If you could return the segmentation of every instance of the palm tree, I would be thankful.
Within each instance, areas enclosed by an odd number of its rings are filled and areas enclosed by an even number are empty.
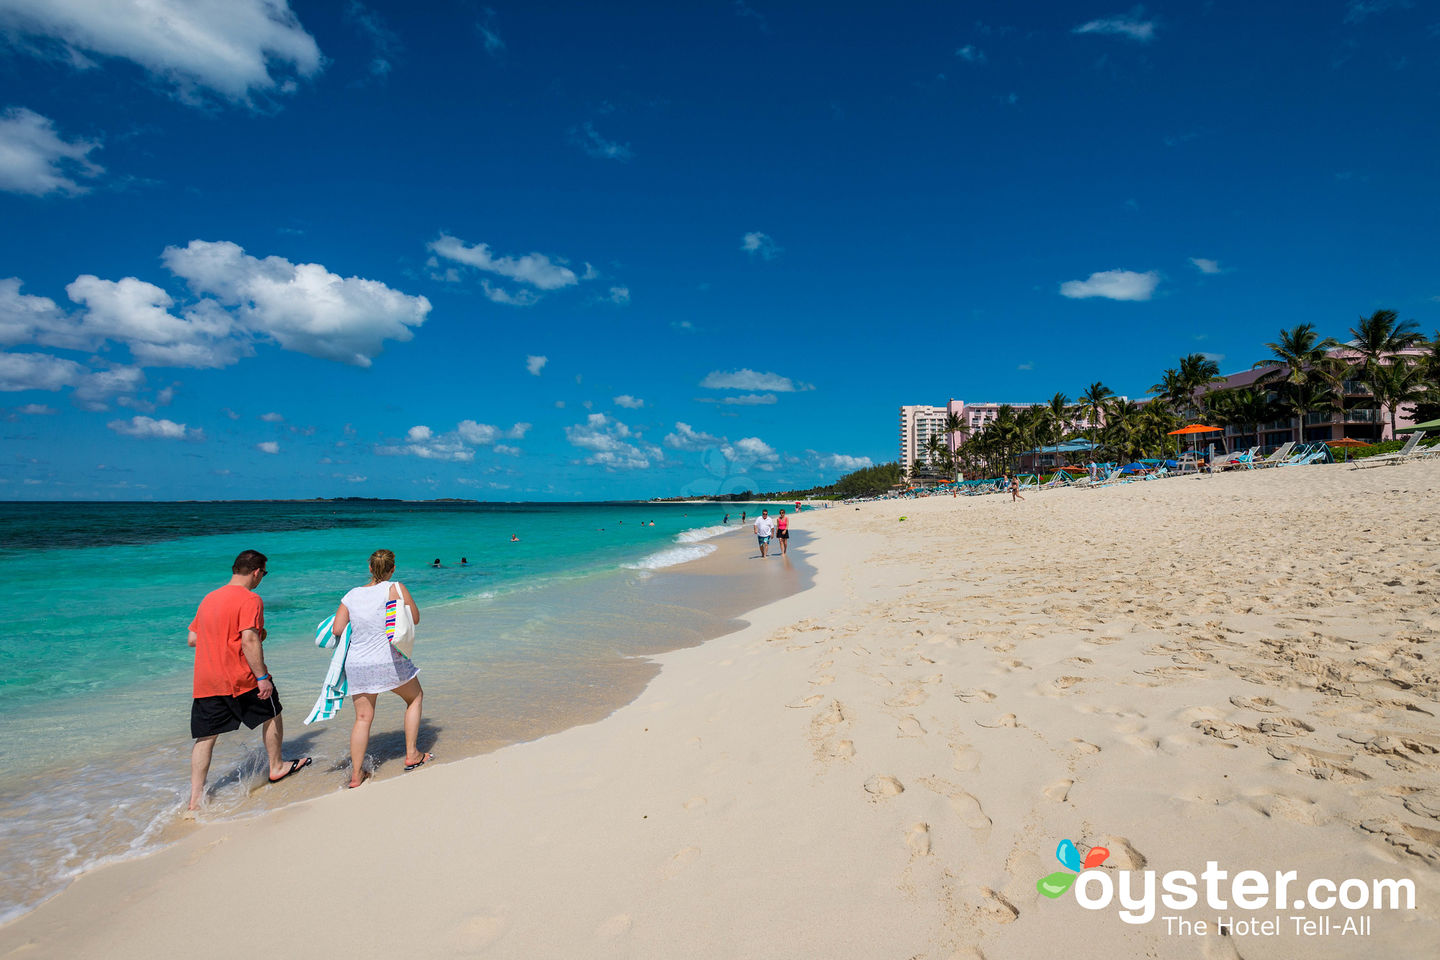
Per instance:
[[[1218,363],[1203,354],[1193,353],[1180,358],[1179,376],[1185,387],[1185,403],[1194,407],[1197,415],[1203,412],[1202,390],[1211,384],[1221,380]]]
[[[1091,455],[1093,459],[1099,425],[1103,421],[1107,402],[1116,395],[1101,382],[1093,382],[1079,400],[1079,408],[1090,428]]]
[[[939,434],[932,434],[926,441],[924,448],[925,452],[926,472],[932,475],[938,473],[941,467],[942,454],[948,449],[946,443]]]
[[[1424,339],[1414,321],[1398,322],[1398,314],[1392,310],[1377,310],[1371,316],[1360,318],[1358,325],[1349,330],[1353,340],[1350,346],[1361,355],[1361,362],[1367,372],[1385,360],[1423,343]]]
[[[1174,368],[1168,368],[1163,372],[1161,381],[1148,389],[1150,393],[1179,413],[1186,398],[1186,382],[1180,371]]]
[[[1371,372],[1371,386],[1378,401],[1389,408],[1392,439],[1397,433],[1397,423],[1400,406],[1420,400],[1426,395],[1424,375],[1420,364],[1402,357],[1395,357],[1390,364],[1377,364]]]
[[[1281,329],[1278,342],[1266,343],[1272,354],[1270,358],[1256,363],[1256,367],[1275,366],[1275,370],[1268,372],[1257,379],[1257,383],[1284,383],[1294,388],[1311,382],[1314,376],[1313,369],[1327,355],[1327,351],[1340,345],[1332,338],[1319,339],[1313,324],[1299,324],[1290,330]],[[1303,440],[1303,416],[1310,408],[1303,410],[1287,397],[1286,404],[1298,412],[1295,440]]]
[[[1114,452],[1121,461],[1130,461],[1143,454],[1143,444],[1141,435],[1140,408],[1138,404],[1116,398],[1107,406],[1103,436],[1106,447]]]
[[[1296,417],[1301,430],[1296,435],[1303,441],[1304,420],[1309,413],[1336,409],[1337,405],[1334,395],[1316,376],[1299,383],[1286,384],[1280,396],[1280,403]]]

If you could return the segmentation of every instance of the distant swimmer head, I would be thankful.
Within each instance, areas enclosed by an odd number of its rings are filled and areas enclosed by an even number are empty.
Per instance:
[[[468,564],[468,560],[467,558],[462,556],[460,562],[463,566],[464,565]]]
[[[395,556],[393,552],[387,549],[379,549],[370,555],[369,562],[369,567],[373,580],[378,582],[386,580],[393,574],[395,567]]]
[[[432,562],[432,567],[441,567],[441,561],[439,558],[435,558]]]
[[[518,542],[519,538],[517,534],[512,534],[511,542]]]

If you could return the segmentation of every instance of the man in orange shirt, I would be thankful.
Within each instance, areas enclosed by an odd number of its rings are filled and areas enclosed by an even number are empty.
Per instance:
[[[282,760],[282,707],[271,675],[265,665],[262,648],[265,635],[262,600],[254,591],[267,572],[265,555],[249,549],[235,557],[230,582],[204,597],[188,631],[188,642],[195,650],[191,730],[194,740],[189,810],[199,809],[217,736],[237,729],[242,723],[251,730],[260,725],[269,761],[269,779],[272,784],[311,764],[311,757],[288,761]]]

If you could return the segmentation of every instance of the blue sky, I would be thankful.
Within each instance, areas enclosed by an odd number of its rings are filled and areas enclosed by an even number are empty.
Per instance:
[[[1250,367],[1279,329],[1306,321],[1339,336],[1361,315],[1386,306],[1432,330],[1439,325],[1440,9],[1408,0],[1177,3],[1125,8],[1103,2],[858,4],[737,2],[594,4],[307,2],[303,0],[0,0],[0,495],[0,500],[352,496],[593,499],[804,487],[895,456],[899,404],[1039,400],[1098,382],[1138,397],[1186,352],[1211,353],[1226,372]]]

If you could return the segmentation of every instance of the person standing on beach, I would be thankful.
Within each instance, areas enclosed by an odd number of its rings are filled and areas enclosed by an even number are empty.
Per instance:
[[[776,520],[776,535],[781,546],[782,556],[788,554],[789,525],[789,521],[785,510],[782,508]]]
[[[1012,502],[1021,501],[1025,499],[1020,493],[1020,482],[1018,476],[1008,476],[1009,488],[1012,495]]]
[[[245,550],[235,558],[229,583],[205,595],[188,630],[187,643],[195,649],[191,733],[195,741],[192,749],[189,811],[199,809],[217,736],[237,729],[242,723],[250,730],[260,725],[268,760],[268,781],[275,784],[312,763],[310,756],[287,761],[282,758],[282,707],[274,681],[265,664],[262,647],[266,636],[262,599],[254,591],[267,572],[267,557],[255,550]]]
[[[370,583],[346,592],[338,608],[331,629],[335,637],[342,638],[347,624],[351,627],[351,641],[345,661],[346,682],[356,711],[351,736],[352,769],[349,788],[360,787],[367,778],[364,765],[378,694],[389,691],[397,694],[406,704],[404,719],[405,752],[404,769],[408,772],[434,758],[432,754],[419,751],[417,743],[422,714],[423,694],[414,662],[391,643],[397,604],[408,606],[413,623],[419,624],[418,607],[404,584],[388,580],[395,570],[395,553],[382,548],[369,556]]]
[[[753,528],[758,540],[761,559],[766,558],[768,554],[769,543],[774,532],[774,522],[768,515],[768,509],[763,509],[761,516],[754,521]]]

